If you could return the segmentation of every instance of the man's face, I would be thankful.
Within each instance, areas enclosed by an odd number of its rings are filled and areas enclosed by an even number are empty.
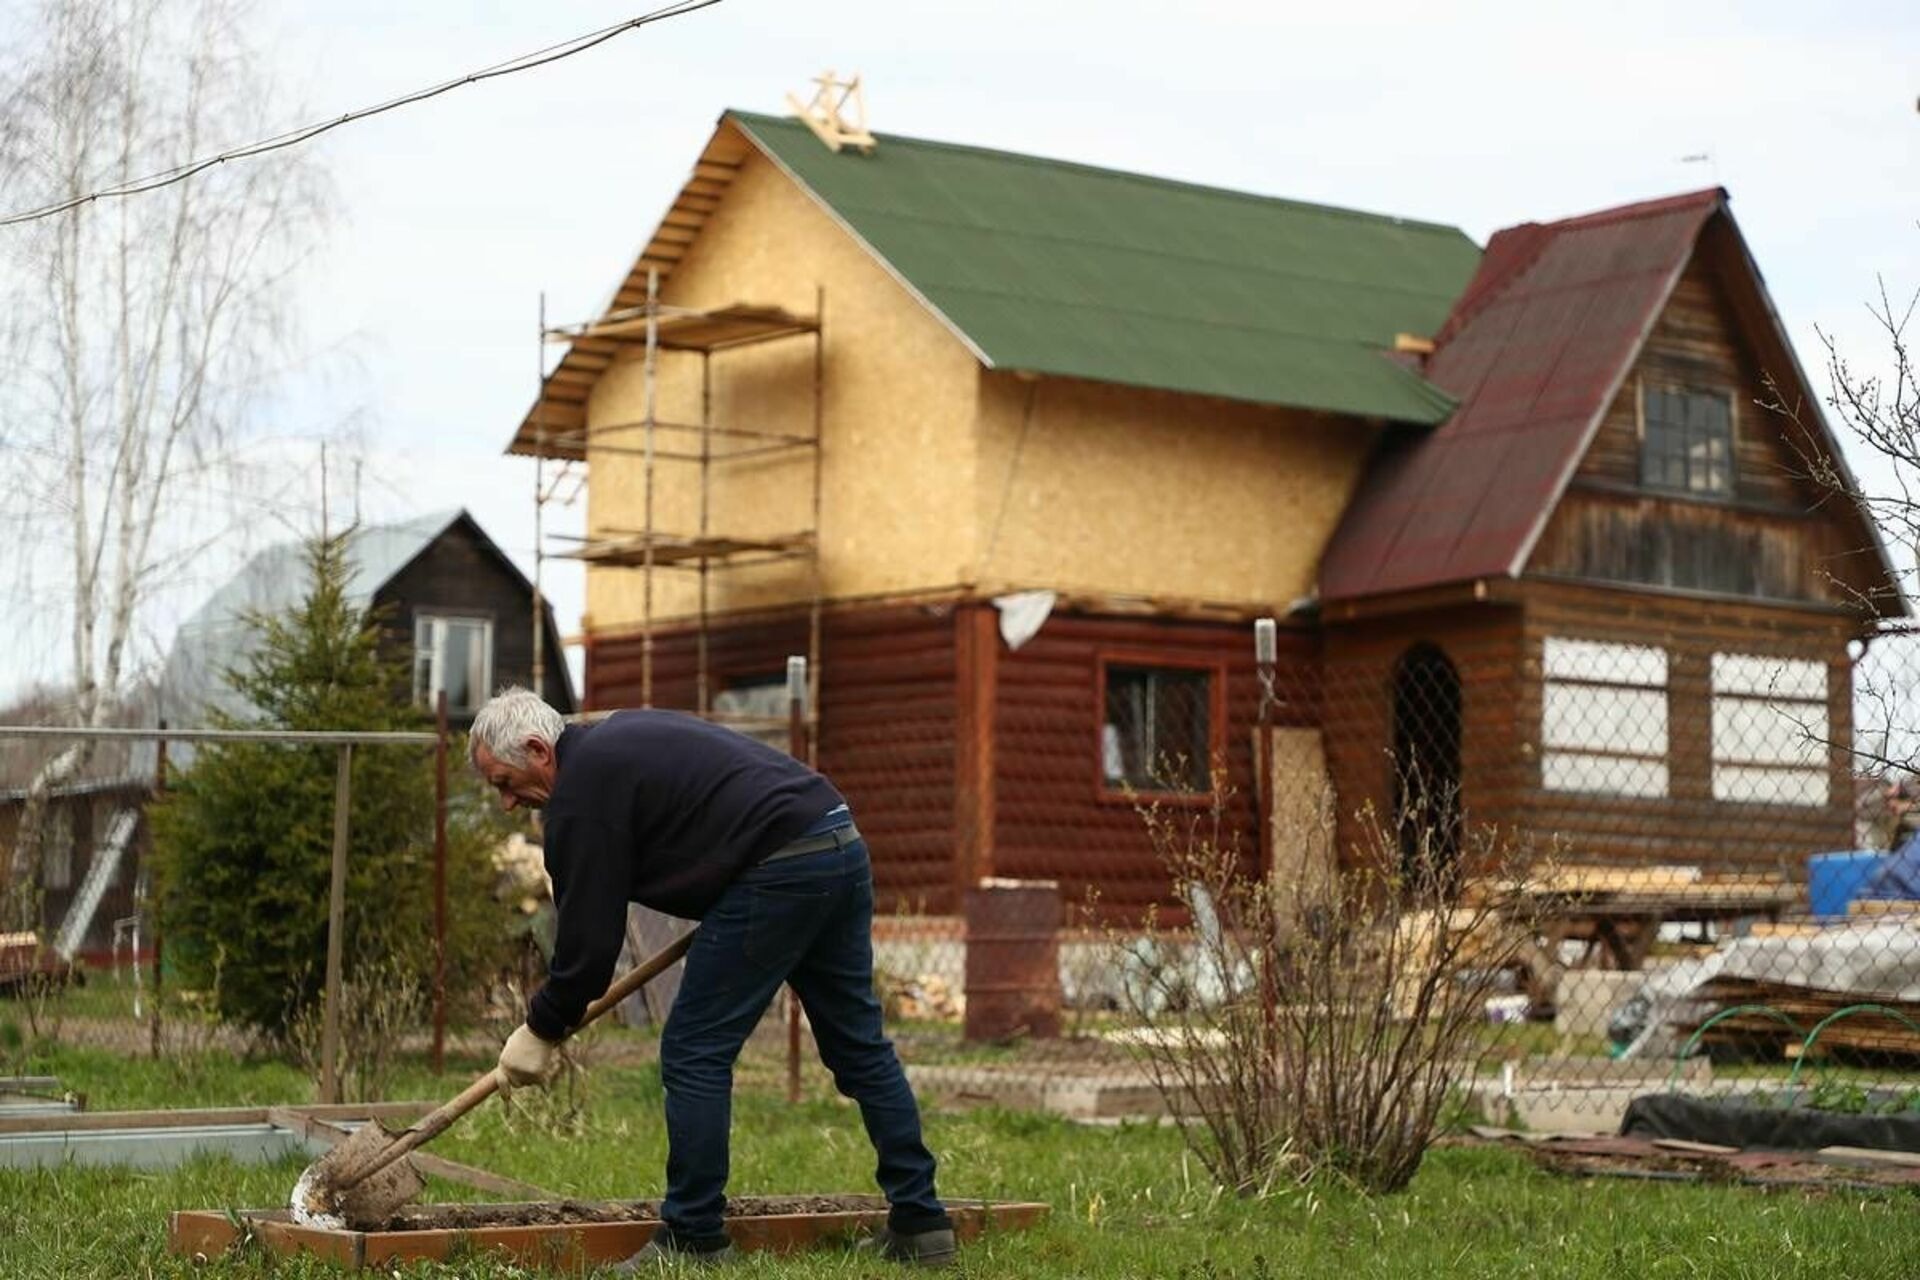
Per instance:
[[[527,757],[525,765],[516,765],[494,756],[484,743],[475,745],[474,764],[477,771],[500,795],[503,808],[509,812],[517,808],[542,809],[550,798],[556,772],[553,746],[541,739],[530,738],[523,744]]]

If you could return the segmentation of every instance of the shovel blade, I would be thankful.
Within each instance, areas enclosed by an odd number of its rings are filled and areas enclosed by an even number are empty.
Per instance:
[[[398,1210],[418,1197],[424,1189],[424,1180],[408,1158],[400,1159],[375,1173],[348,1185],[341,1185],[375,1160],[397,1137],[376,1119],[360,1127],[301,1173],[289,1205],[296,1223],[337,1229],[373,1230],[386,1224]]]

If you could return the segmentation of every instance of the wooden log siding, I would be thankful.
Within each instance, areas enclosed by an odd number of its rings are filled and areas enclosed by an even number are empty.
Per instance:
[[[1846,746],[1852,735],[1851,664],[1846,647],[1858,624],[1842,616],[1755,605],[1721,604],[1556,584],[1524,583],[1526,658],[1515,740],[1525,753],[1529,795],[1524,820],[1534,832],[1561,838],[1566,860],[1778,871],[1804,877],[1807,855],[1852,847],[1853,792]],[[1539,787],[1541,657],[1547,636],[1657,646],[1668,655],[1669,794],[1664,798],[1642,798],[1548,791]],[[1712,747],[1711,658],[1717,652],[1817,661],[1828,667],[1828,713],[1836,748],[1829,753],[1829,802],[1823,808],[1714,800],[1711,781]]]
[[[847,797],[872,851],[880,911],[948,912],[958,909],[952,894],[955,820],[955,688],[953,608],[941,604],[829,612],[823,619],[820,702],[816,747],[818,766]],[[708,628],[710,686],[716,693],[732,681],[783,676],[786,656],[807,653],[808,622],[804,611],[726,620]],[[592,636],[588,648],[588,707],[596,709],[640,704],[641,639],[637,634]],[[655,631],[654,706],[686,710],[696,707],[697,629],[682,626]]]
[[[1784,437],[1791,424],[1761,406],[1773,399],[1760,366],[1741,338],[1733,307],[1704,253],[1691,262],[1605,416],[1562,501],[1532,554],[1528,574],[1624,582],[1784,601],[1840,602],[1846,595],[1833,576],[1855,591],[1871,588],[1874,573],[1861,536],[1835,502],[1822,507],[1819,494],[1801,477],[1808,467]],[[1727,395],[1733,431],[1733,492],[1728,495],[1678,495],[1643,489],[1641,483],[1641,388],[1672,387]],[[1785,382],[1792,372],[1776,370]]]
[[[994,756],[995,824],[992,869],[994,876],[1058,880],[1071,918],[1096,894],[1101,917],[1131,919],[1150,903],[1171,905],[1172,881],[1134,804],[1102,787],[1100,727],[1105,722],[1098,677],[1103,654],[1124,665],[1202,668],[1224,674],[1209,714],[1224,717],[1212,733],[1224,754],[1228,789],[1221,834],[1242,849],[1242,865],[1250,874],[1256,870],[1253,733],[1258,711],[1258,687],[1249,625],[1056,614],[1018,651],[998,650]],[[1313,640],[1308,632],[1282,629],[1280,692],[1294,694],[1292,721],[1308,718],[1298,695],[1312,686]],[[1202,818],[1205,805],[1186,809]]]
[[[492,687],[496,689],[510,685],[531,686],[533,601],[525,582],[477,539],[464,522],[457,522],[382,586],[374,604],[384,611],[381,622],[383,650],[401,661],[406,670],[410,697],[415,644],[415,619],[418,614],[484,619],[492,622]],[[574,711],[570,688],[562,676],[565,659],[557,645],[558,635],[550,626],[547,639],[545,697],[565,714]],[[455,723],[463,728],[471,718],[455,716]]]
[[[1422,643],[1434,646],[1451,662],[1460,680],[1460,806],[1464,824],[1524,837],[1530,833],[1515,829],[1525,814],[1526,792],[1531,786],[1517,759],[1526,705],[1519,686],[1523,628],[1517,608],[1485,605],[1328,626],[1324,635],[1319,686],[1320,720],[1334,793],[1336,850],[1344,868],[1367,866],[1383,855],[1394,857],[1395,768],[1393,759],[1395,682],[1400,661]]]

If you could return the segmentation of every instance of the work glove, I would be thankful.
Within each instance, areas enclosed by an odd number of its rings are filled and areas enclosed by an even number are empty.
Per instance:
[[[550,1082],[560,1067],[560,1045],[539,1036],[529,1026],[522,1024],[506,1041],[499,1055],[496,1073],[502,1090],[531,1085],[543,1086]]]

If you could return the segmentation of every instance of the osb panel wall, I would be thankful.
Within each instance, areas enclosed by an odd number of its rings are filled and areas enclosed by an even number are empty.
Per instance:
[[[1745,605],[1702,602],[1613,590],[1533,583],[1526,586],[1525,697],[1519,705],[1519,736],[1532,790],[1527,812],[1533,828],[1562,835],[1569,860],[1778,870],[1804,876],[1807,855],[1852,847],[1852,789],[1848,750],[1852,734],[1852,680],[1847,645],[1855,626],[1845,616]],[[1540,790],[1541,666],[1544,641],[1549,637],[1656,646],[1668,655],[1669,795],[1661,798],[1637,798]],[[1716,652],[1818,661],[1828,665],[1828,715],[1831,734],[1829,802],[1824,808],[1715,801],[1711,781],[1711,658]]]
[[[1059,880],[1069,909],[1087,904],[1092,891],[1103,911],[1126,918],[1150,903],[1171,903],[1171,877],[1132,801],[1101,786],[1101,657],[1137,665],[1205,664],[1222,672],[1226,681],[1215,704],[1225,715],[1214,736],[1224,753],[1228,791],[1220,837],[1241,850],[1249,872],[1256,866],[1253,734],[1259,703],[1250,630],[1244,625],[1056,614],[1019,650],[998,649],[994,711],[994,835],[990,872],[996,876]],[[1284,691],[1311,685],[1311,637],[1289,629],[1281,634]],[[1171,811],[1201,818],[1203,810],[1176,806]]]
[[[1328,625],[1323,635],[1317,712],[1334,793],[1337,856],[1344,867],[1365,866],[1381,855],[1398,856],[1380,841],[1393,839],[1395,795],[1394,727],[1396,674],[1403,659],[1421,645],[1432,645],[1451,663],[1460,682],[1460,807],[1466,823],[1510,834],[1522,812],[1529,784],[1519,756],[1518,733],[1521,699],[1521,618],[1518,609],[1488,604]],[[1415,705],[1430,712],[1432,703],[1422,700]]]
[[[1283,601],[1310,594],[1323,547],[1354,489],[1375,437],[1373,429],[1349,419],[1130,387],[984,371],[980,375],[980,464],[974,476],[982,542],[974,579],[988,586],[1040,586],[1092,593],[1134,594],[1232,602]]]
[[[1702,590],[1775,600],[1835,600],[1843,593],[1828,577],[1871,573],[1870,563],[1850,564],[1844,554],[1858,549],[1861,537],[1844,518],[1842,503],[1819,508],[1819,495],[1797,476],[1807,469],[1783,437],[1787,422],[1759,406],[1773,398],[1715,271],[1702,252],[1689,263],[1576,472],[1574,483],[1549,522],[1529,566],[1529,572]],[[1640,492],[1640,406],[1643,387],[1675,387],[1729,393],[1735,444],[1734,491],[1730,499],[1703,500]]]
[[[709,308],[747,301],[812,314],[818,285],[825,288],[824,442],[820,530],[824,591],[836,598],[950,585],[972,557],[974,358],[943,324],[912,298],[875,259],[757,150],[750,149],[744,165],[689,253],[662,286],[665,302]],[[713,422],[803,435],[812,431],[813,342],[794,338],[716,355],[711,361]],[[708,529],[747,536],[786,534],[811,527],[811,462],[800,453],[714,466]],[[639,457],[595,454],[590,465],[589,520],[595,530],[644,528],[643,462]],[[798,600],[811,590],[804,563],[716,572],[710,607],[737,610]],[[642,575],[638,570],[605,569],[588,572],[588,624],[595,629],[636,624],[642,615]],[[644,380],[638,350],[599,380],[587,408],[592,430],[643,417]],[[690,534],[699,528],[698,463],[657,464],[654,527]],[[664,354],[657,419],[700,421],[700,356]],[[691,614],[697,608],[692,574],[655,571],[655,618]],[[698,447],[694,435],[660,432],[660,447]],[[620,442],[638,448],[642,434],[629,431]]]
[[[952,610],[944,605],[829,611],[823,621],[817,764],[849,800],[873,856],[881,910],[956,910],[951,894],[955,817],[955,688]],[[805,610],[726,619],[707,630],[712,688],[782,673],[786,655],[807,652],[808,623]],[[591,708],[630,706],[639,704],[641,637],[594,637],[588,647],[587,686]],[[695,705],[696,631],[685,626],[665,629],[655,635],[655,706],[689,709]]]

